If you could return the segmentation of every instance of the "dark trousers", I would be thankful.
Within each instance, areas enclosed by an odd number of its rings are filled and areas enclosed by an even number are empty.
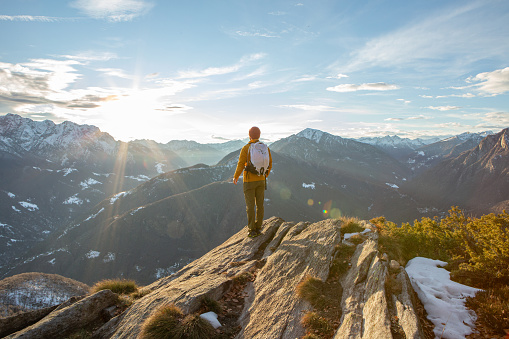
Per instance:
[[[248,223],[249,230],[253,230],[260,229],[263,221],[264,209],[263,202],[264,204],[265,181],[261,180],[262,181],[246,182],[243,183],[243,189],[245,198]],[[255,213],[255,204],[256,206],[256,216]]]

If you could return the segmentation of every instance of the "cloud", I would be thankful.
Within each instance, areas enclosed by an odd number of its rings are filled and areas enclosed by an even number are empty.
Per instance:
[[[497,95],[502,94],[509,91],[509,67],[505,68],[489,72],[480,73],[470,80],[475,81],[480,81],[481,83],[476,85],[476,86],[480,92],[490,95]]]
[[[280,38],[279,34],[263,29],[265,30],[261,30],[243,31],[239,30],[235,32],[236,35],[244,37],[254,37],[273,38]]]
[[[495,126],[499,128],[507,128],[509,125],[509,112],[489,112],[491,113],[486,113],[482,119],[490,124]]]
[[[130,21],[137,17],[145,14],[153,8],[153,4],[143,0],[110,0],[106,1],[100,0],[76,0],[69,5],[78,9],[88,16],[97,19],[105,19],[112,22]]]
[[[250,63],[257,60],[261,59],[265,57],[265,53],[256,53],[244,57],[237,63],[233,65],[221,67],[210,67],[203,70],[196,70],[180,71],[178,77],[182,79],[198,78],[202,78],[219,75],[223,75],[236,72]]]
[[[385,121],[395,121],[412,120],[423,120],[430,119],[430,118],[423,115],[418,115],[420,116],[415,116],[403,118],[389,118],[383,120]]]
[[[448,6],[440,9],[440,12],[432,12],[425,18],[410,18],[408,26],[370,40],[362,47],[352,53],[353,57],[346,66],[341,66],[341,69],[352,71],[378,66],[387,67],[418,67],[423,68],[429,66],[436,70],[439,69],[436,64],[442,61],[446,62],[450,70],[452,65],[461,67],[465,65],[470,65],[480,60],[487,60],[491,58],[502,60],[508,52],[509,40],[506,29],[508,16],[500,13],[499,2],[473,1],[471,2],[460,2],[460,6]],[[344,65],[344,60],[339,60],[335,66]]]
[[[443,111],[447,111],[460,109],[462,107],[454,106],[428,106],[427,108],[434,110]]]
[[[74,55],[61,55],[60,57],[72,60],[80,61],[84,62],[95,61],[109,61],[111,60],[118,59],[118,57],[116,53],[108,52],[98,52],[89,51],[81,53]]]
[[[286,108],[290,108],[302,110],[307,111],[344,111],[337,108],[329,106],[321,105],[303,105],[296,104],[292,105],[279,105],[278,107]]]
[[[277,16],[283,16],[287,14],[286,12],[280,11],[276,11],[275,12],[271,12],[267,13],[270,15]]]
[[[333,87],[328,87],[327,90],[337,92],[353,92],[362,90],[375,91],[381,91],[394,90],[399,89],[399,86],[391,84],[381,83],[366,83],[358,85],[354,84],[344,84]]]
[[[0,15],[0,21],[15,21],[36,22],[49,22],[47,23],[53,22],[70,21],[74,21],[77,19],[75,18],[68,18],[56,17],[42,16],[20,15],[11,16],[7,15]]]
[[[126,74],[124,70],[115,68],[102,68],[96,70],[105,74],[104,75],[108,76],[112,76],[127,79],[131,79],[135,78],[131,75]]]
[[[338,79],[347,78],[350,76],[346,75],[340,73],[335,76],[331,76],[326,78],[333,79]]]
[[[404,102],[406,104],[412,103],[411,102],[411,101],[403,99],[396,99],[396,100]]]

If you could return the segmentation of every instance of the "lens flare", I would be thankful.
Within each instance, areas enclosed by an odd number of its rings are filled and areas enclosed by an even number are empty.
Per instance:
[[[309,207],[310,206],[313,206],[314,204],[314,203],[313,199],[308,199],[307,203]]]
[[[283,200],[287,200],[290,199],[291,195],[291,191],[287,188],[282,188],[280,192],[280,195]]]

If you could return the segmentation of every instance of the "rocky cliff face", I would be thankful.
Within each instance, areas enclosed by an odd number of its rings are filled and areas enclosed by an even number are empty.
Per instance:
[[[338,280],[340,295],[329,301],[338,312],[334,338],[424,338],[416,308],[413,291],[405,270],[397,265],[389,265],[388,260],[379,253],[376,232],[365,232],[358,245],[348,242],[341,233],[341,221],[329,219],[314,223],[304,222],[293,223],[274,217],[264,221],[262,236],[252,239],[247,237],[246,227],[219,246],[174,274],[159,280],[144,288],[145,296],[135,302],[126,310],[106,323],[94,333],[94,338],[133,338],[139,336],[146,320],[164,306],[175,304],[187,314],[199,312],[203,298],[207,297],[218,301],[224,308],[218,319],[224,325],[217,330],[226,337],[245,338],[299,338],[307,333],[302,324],[302,315],[314,309],[311,304],[298,296],[297,290],[300,283],[310,277],[324,281],[328,280],[333,262],[345,246],[356,246],[355,252],[348,258],[350,267]],[[50,322],[51,318],[68,319],[65,312],[72,312],[71,319],[78,319],[75,306],[67,311],[58,310],[57,317],[51,314],[29,328],[12,335],[13,338],[42,331],[37,324],[48,327],[50,332],[56,326]],[[366,229],[370,227],[369,222],[361,222]],[[91,319],[95,317],[88,314],[82,318]],[[92,311],[100,313],[100,309],[96,307]],[[109,301],[104,307],[111,306]]]

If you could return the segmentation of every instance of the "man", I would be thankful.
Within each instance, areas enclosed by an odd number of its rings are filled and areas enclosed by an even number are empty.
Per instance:
[[[261,176],[248,171],[246,167],[251,159],[249,159],[249,150],[251,145],[258,142],[261,134],[259,127],[252,127],[249,131],[250,142],[241,149],[236,170],[234,175],[233,182],[236,185],[241,174],[243,171],[243,187],[246,205],[249,232],[248,236],[253,238],[261,234],[261,226],[263,221],[264,211],[264,194],[266,182],[266,178],[269,174],[272,167],[272,158],[270,152],[267,147],[269,159],[269,164],[265,171]],[[255,212],[255,204],[256,206],[256,215]]]

